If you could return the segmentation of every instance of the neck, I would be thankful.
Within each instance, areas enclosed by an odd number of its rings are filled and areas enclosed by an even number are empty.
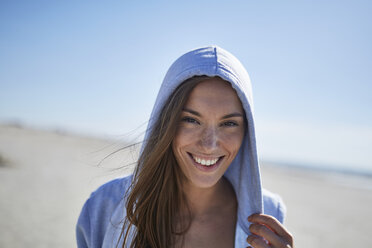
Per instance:
[[[223,176],[214,187],[206,188],[200,188],[195,186],[190,183],[186,183],[184,187],[184,192],[186,196],[191,212],[193,216],[198,216],[212,213],[214,210],[219,211],[223,208],[228,207],[232,207],[236,206],[236,199],[234,191],[231,185]]]

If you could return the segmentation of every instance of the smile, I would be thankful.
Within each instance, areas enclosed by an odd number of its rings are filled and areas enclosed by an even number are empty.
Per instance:
[[[200,158],[196,156],[191,154],[192,157],[195,162],[202,165],[207,166],[208,166],[208,167],[213,165],[217,163],[217,161],[222,157],[212,158],[210,159]]]

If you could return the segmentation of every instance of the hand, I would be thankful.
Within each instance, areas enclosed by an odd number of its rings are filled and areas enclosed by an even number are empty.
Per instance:
[[[271,216],[263,214],[254,214],[248,217],[248,221],[252,222],[249,229],[252,234],[248,236],[247,241],[252,247],[257,248],[293,248],[293,238],[291,234],[286,229],[277,219]]]

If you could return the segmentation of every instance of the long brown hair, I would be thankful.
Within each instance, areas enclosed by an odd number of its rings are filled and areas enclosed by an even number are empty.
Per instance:
[[[132,236],[131,248],[142,248],[146,247],[157,248],[169,247],[174,245],[177,237],[181,237],[188,229],[190,225],[191,217],[187,202],[181,186],[184,177],[176,161],[171,145],[177,130],[182,109],[186,103],[189,95],[194,87],[201,82],[211,77],[204,76],[195,76],[180,84],[168,99],[152,129],[151,133],[140,156],[135,170],[126,204],[126,216],[120,238],[124,237],[123,247],[128,245],[129,236]],[[186,215],[180,212],[186,209]],[[135,233],[131,233],[131,228]]]

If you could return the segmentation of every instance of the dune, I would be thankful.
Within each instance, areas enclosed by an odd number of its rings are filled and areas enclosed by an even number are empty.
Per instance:
[[[295,239],[295,247],[372,247],[372,242],[369,236],[372,220],[371,210],[372,208],[372,182],[371,178],[357,175],[351,175],[334,172],[316,171],[292,167],[284,167],[272,165],[263,165],[262,170],[263,186],[281,195],[287,207],[287,216],[285,222],[286,227],[290,230]]]
[[[137,148],[122,150],[103,160],[104,157],[125,146],[125,142],[78,136],[62,132],[45,131],[0,124],[0,220],[0,247],[75,247],[75,225],[82,206],[93,190],[106,181],[129,174],[133,168],[132,163],[137,155]],[[371,181],[369,177],[327,173],[262,163],[262,174],[264,187],[281,195],[287,207],[286,227],[294,234],[296,247],[372,247],[372,243],[369,239],[371,224],[372,192]]]

